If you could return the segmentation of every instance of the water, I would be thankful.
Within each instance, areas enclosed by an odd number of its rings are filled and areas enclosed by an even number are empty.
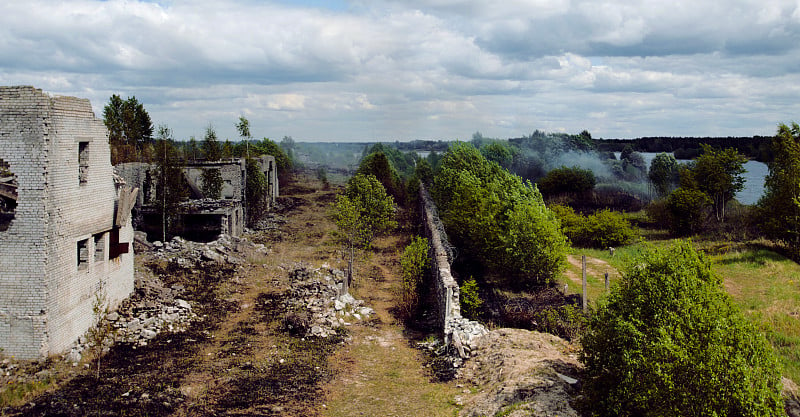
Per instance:
[[[768,173],[768,168],[766,164],[753,160],[749,160],[744,165],[746,172],[742,175],[745,179],[744,189],[741,192],[737,193],[735,198],[741,203],[751,205],[756,204],[764,192],[764,182],[765,178]],[[645,152],[640,153],[645,161],[647,167],[649,168],[651,162],[658,153]],[[687,162],[687,160],[679,160],[679,162]],[[616,153],[618,159],[620,153]]]

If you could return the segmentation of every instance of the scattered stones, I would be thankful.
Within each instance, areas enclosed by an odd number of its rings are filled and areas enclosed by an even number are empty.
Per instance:
[[[350,325],[354,322],[366,320],[374,314],[374,310],[364,305],[362,300],[357,300],[350,294],[340,294],[344,275],[343,271],[327,268],[313,269],[304,265],[297,265],[290,271],[291,285],[285,293],[286,297],[281,302],[281,307],[287,311],[284,321],[284,326],[294,334],[310,337],[318,337],[325,338],[335,333],[338,328]]]
[[[177,236],[165,244],[158,242],[152,243],[157,249],[155,253],[156,258],[172,261],[183,267],[191,268],[208,261],[221,264],[244,265],[248,257],[268,254],[269,250],[265,245],[254,243],[243,237],[236,237],[223,234],[219,236],[217,240],[206,243],[191,242]]]

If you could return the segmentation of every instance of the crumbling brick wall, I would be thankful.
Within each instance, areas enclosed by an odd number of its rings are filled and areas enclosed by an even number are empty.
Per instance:
[[[131,243],[133,233],[128,216],[122,225],[115,224],[117,192],[113,177],[106,129],[101,120],[95,117],[88,100],[71,97],[53,97],[33,87],[0,87],[0,159],[8,163],[18,182],[18,198],[14,218],[6,231],[0,232],[0,347],[4,354],[24,358],[40,357],[64,351],[93,324],[92,306],[98,294],[104,294],[112,308],[133,290],[133,256]]]

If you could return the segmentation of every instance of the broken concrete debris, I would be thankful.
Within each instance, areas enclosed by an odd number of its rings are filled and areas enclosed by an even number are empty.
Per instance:
[[[324,267],[316,269],[303,265],[298,265],[290,272],[291,280],[291,285],[282,301],[282,306],[288,313],[283,325],[292,333],[309,337],[320,337],[325,338],[335,333],[338,329],[356,322],[368,320],[374,313],[373,309],[364,305],[363,300],[358,300],[348,293],[343,294],[341,289],[345,276],[344,271]]]

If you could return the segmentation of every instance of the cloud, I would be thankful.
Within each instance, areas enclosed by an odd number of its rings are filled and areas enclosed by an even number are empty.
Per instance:
[[[202,134],[203,127],[212,121],[222,136],[236,137],[234,125],[241,113],[250,118],[255,135],[336,140],[369,139],[466,138],[477,129],[492,137],[520,136],[536,129],[577,132],[587,128],[596,137],[655,135],[728,135],[771,134],[778,122],[794,120],[800,112],[797,96],[800,78],[800,8],[795,0],[715,1],[510,0],[505,2],[458,0],[352,0],[348,2],[220,0],[122,1],[77,0],[56,3],[42,0],[0,3],[0,82],[4,84],[31,84],[51,92],[90,98],[99,115],[110,94],[137,95],[156,121],[170,124],[179,138]]]

